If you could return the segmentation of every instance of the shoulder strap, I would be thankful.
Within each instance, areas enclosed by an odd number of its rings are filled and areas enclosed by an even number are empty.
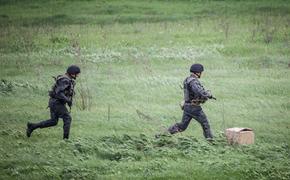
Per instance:
[[[186,83],[188,84],[194,80],[195,80],[197,79],[191,76],[190,75],[187,79],[186,77]]]
[[[61,79],[66,79],[70,81],[71,80],[68,76],[64,74],[65,75],[59,75],[54,79],[57,81]]]

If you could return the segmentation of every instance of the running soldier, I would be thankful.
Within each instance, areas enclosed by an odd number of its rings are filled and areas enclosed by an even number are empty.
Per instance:
[[[176,134],[174,133],[185,131],[188,126],[192,118],[199,122],[201,125],[203,129],[203,134],[206,139],[210,141],[213,140],[213,135],[211,131],[209,123],[207,118],[201,107],[201,104],[205,103],[208,99],[215,99],[210,92],[204,89],[199,80],[199,78],[201,78],[202,73],[204,69],[203,65],[199,64],[193,64],[190,69],[191,75],[185,79],[183,85],[184,85],[183,90],[184,88],[184,103],[182,106],[183,114],[182,121],[171,126],[168,130],[170,134]]]
[[[48,106],[50,109],[50,119],[48,120],[42,121],[38,123],[32,123],[28,122],[27,124],[27,128],[26,133],[27,137],[30,137],[32,133],[35,129],[41,128],[45,128],[57,125],[59,117],[60,118],[62,118],[64,123],[63,126],[63,139],[68,139],[69,137],[71,123],[72,119],[70,113],[67,108],[66,104],[71,108],[73,101],[75,82],[75,81],[77,77],[80,73],[80,69],[78,66],[72,65],[67,68],[67,72],[63,75],[60,75],[55,78],[55,83],[50,92],[49,90],[49,94],[50,98],[49,101]]]

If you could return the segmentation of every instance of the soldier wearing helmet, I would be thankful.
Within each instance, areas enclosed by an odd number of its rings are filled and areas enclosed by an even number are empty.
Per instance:
[[[64,123],[63,128],[63,139],[67,139],[69,138],[70,128],[72,117],[71,119],[70,113],[65,106],[66,104],[71,108],[73,100],[74,92],[75,81],[77,77],[80,73],[81,72],[79,67],[75,65],[72,65],[67,68],[67,72],[63,75],[58,75],[60,76],[55,77],[55,83],[52,88],[49,92],[49,96],[50,96],[48,107],[50,108],[50,119],[48,120],[42,121],[38,123],[32,123],[28,122],[27,125],[27,129],[26,131],[27,137],[30,137],[33,131],[38,128],[44,128],[54,126],[56,126],[59,118],[62,118]]]
[[[182,107],[183,113],[182,121],[179,123],[177,123],[172,126],[168,129],[169,133],[173,134],[184,131],[188,126],[192,118],[199,122],[201,125],[203,129],[203,133],[205,138],[209,141],[213,139],[213,137],[208,120],[206,116],[201,107],[201,104],[206,102],[209,99],[215,99],[211,94],[210,92],[204,89],[199,80],[199,78],[201,78],[202,73],[204,69],[203,65],[199,64],[193,64],[190,69],[191,75],[185,79],[183,85],[184,85],[183,90],[184,88],[184,102],[181,107]]]

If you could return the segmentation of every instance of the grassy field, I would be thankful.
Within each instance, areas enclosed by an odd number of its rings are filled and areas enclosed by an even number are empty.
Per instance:
[[[290,2],[285,0],[179,0],[148,0],[144,1],[122,0],[59,0],[55,1],[35,0],[0,0],[0,61],[1,65],[0,78],[0,179],[276,179],[290,179],[290,10]],[[216,139],[215,144],[209,144],[204,140],[200,126],[194,119],[185,132],[172,136],[165,136],[155,140],[154,135],[181,120],[182,112],[178,105],[184,96],[180,87],[185,77],[189,75],[189,67],[194,63],[202,63],[205,67],[205,72],[201,80],[205,87],[211,90],[218,100],[207,102],[203,107],[208,117]],[[29,139],[24,135],[27,121],[36,122],[50,118],[47,106],[49,90],[53,83],[53,76],[64,73],[69,64],[76,64],[82,67],[81,77],[77,81],[75,104],[71,112],[73,119],[70,140],[66,141],[62,140],[62,119],[56,127],[35,131]],[[249,127],[254,129],[256,144],[247,146],[231,146],[227,144],[223,132],[227,127]]]

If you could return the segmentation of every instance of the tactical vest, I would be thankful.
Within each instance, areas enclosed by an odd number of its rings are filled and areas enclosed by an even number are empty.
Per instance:
[[[58,82],[63,79],[65,79],[69,81],[70,83],[68,87],[64,89],[64,93],[66,97],[72,98],[75,93],[74,90],[75,83],[74,80],[73,80],[66,75],[60,75],[56,77],[52,77],[55,79],[55,83],[52,87],[51,91],[49,91],[49,96],[53,98],[57,98],[57,94],[56,90],[59,85]]]
[[[190,83],[193,81],[198,81],[195,77],[191,76],[187,77],[184,81],[184,99],[185,103],[189,103],[194,106],[198,106],[206,101],[207,100],[199,96],[194,92],[191,90]]]
[[[192,82],[195,78],[191,76],[187,77],[184,81],[183,86],[184,84],[183,90],[184,88],[184,101],[187,103],[191,102],[193,98],[194,95],[192,91],[191,93],[190,86],[191,80]]]

